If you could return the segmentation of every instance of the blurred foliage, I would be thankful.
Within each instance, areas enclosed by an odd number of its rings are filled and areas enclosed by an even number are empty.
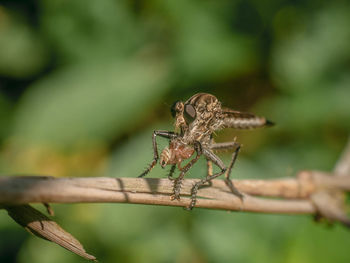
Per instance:
[[[232,140],[235,135],[244,146],[233,173],[236,178],[261,178],[291,176],[301,169],[331,170],[347,139],[350,129],[350,26],[350,7],[346,0],[333,2],[277,0],[267,3],[259,1],[201,1],[141,0],[117,1],[112,0],[90,1],[11,1],[0,1],[0,168],[2,174],[47,174],[57,176],[95,176],[136,177],[152,158],[151,135],[153,129],[173,129],[169,109],[173,101],[186,98],[198,92],[213,93],[227,106],[267,116],[278,124],[275,128],[255,131],[223,131],[218,133],[218,141]],[[339,225],[331,228],[316,224],[309,217],[229,213],[196,209],[191,214],[178,208],[112,204],[54,205],[57,221],[80,240],[101,262],[330,262],[348,262],[349,233]],[[2,211],[0,217],[0,262],[82,262],[78,257],[50,243],[28,235]],[[202,159],[188,176],[201,177],[205,172],[205,163]],[[157,166],[149,176],[164,177],[166,172]],[[229,161],[229,155],[224,154],[222,159]]]

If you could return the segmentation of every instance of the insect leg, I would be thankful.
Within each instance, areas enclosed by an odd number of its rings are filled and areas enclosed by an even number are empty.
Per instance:
[[[168,179],[171,180],[176,180],[173,178],[173,174],[175,170],[176,166],[177,165],[172,165],[168,175]]]
[[[180,200],[180,192],[182,184],[183,179],[185,174],[184,172],[181,172],[178,178],[174,179],[173,192],[173,193],[170,197],[171,200]]]
[[[196,204],[197,194],[199,187],[210,181],[215,178],[225,173],[227,169],[224,164],[219,157],[214,154],[210,149],[204,148],[202,150],[203,156],[204,154],[208,161],[212,162],[218,166],[221,170],[220,172],[210,175],[209,173],[205,178],[194,184],[194,185],[191,190],[191,202],[187,210],[192,210],[192,209],[195,205]]]
[[[207,160],[207,177],[212,176],[213,174],[213,170],[212,161],[208,159]]]
[[[215,150],[220,150],[231,149],[235,148],[235,149],[232,156],[231,161],[225,174],[226,179],[229,179],[231,171],[236,160],[241,147],[239,143],[235,142],[227,142],[223,143],[219,143],[213,144],[210,148],[210,149]]]
[[[231,172],[236,160],[241,147],[239,143],[235,142],[224,142],[226,143],[221,143],[213,144],[210,149],[217,150],[230,149],[235,148],[234,152],[233,152],[231,160],[227,170],[225,173],[225,181],[226,185],[230,188],[233,193],[242,199],[244,197],[243,196],[233,184],[231,180],[230,181],[230,176]]]
[[[195,147],[196,153],[196,157],[194,158],[182,168],[181,167],[181,172],[178,178],[177,177],[174,181],[173,193],[171,197],[171,200],[175,200],[175,199],[179,200],[180,198],[180,192],[183,179],[185,174],[198,160],[202,153],[202,148],[199,142],[195,142],[194,149]]]
[[[173,132],[167,131],[159,131],[159,130],[153,132],[152,139],[153,145],[154,157],[151,163],[147,169],[140,175],[137,177],[143,177],[150,172],[150,171],[156,164],[159,158],[159,156],[157,146],[156,137],[159,136],[169,139],[172,139],[178,136],[178,135]]]
[[[207,158],[207,177],[210,176],[214,175],[213,174],[213,167],[212,162],[211,160]],[[211,137],[210,141],[211,145],[215,144],[213,138]]]

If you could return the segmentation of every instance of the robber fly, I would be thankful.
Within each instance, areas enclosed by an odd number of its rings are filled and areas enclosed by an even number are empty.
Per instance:
[[[205,93],[199,93],[194,95],[185,102],[179,101],[175,102],[171,108],[171,113],[175,120],[175,132],[169,131],[157,130],[153,132],[153,144],[154,156],[153,160],[149,166],[139,177],[146,176],[159,160],[162,169],[167,165],[171,165],[169,179],[174,180],[173,194],[171,196],[171,200],[180,199],[180,191],[182,181],[186,173],[197,161],[202,154],[207,160],[207,176],[194,184],[191,190],[191,201],[187,209],[191,210],[195,206],[197,192],[200,187],[220,175],[225,174],[226,183],[234,194],[241,198],[244,197],[234,186],[230,178],[230,174],[240,150],[240,144],[236,141],[220,143],[215,143],[212,136],[214,132],[225,128],[248,129],[273,125],[274,124],[263,117],[259,117],[253,114],[236,111],[222,107],[220,102],[215,96]],[[229,149],[233,150],[231,161],[227,167],[218,156],[214,154],[214,150],[223,150]],[[163,137],[169,139],[169,146],[165,147],[159,157],[156,139],[157,136]],[[177,165],[180,175],[175,179],[171,179]],[[219,172],[213,173],[213,163],[220,168]],[[181,163],[195,155],[186,165],[182,166]]]

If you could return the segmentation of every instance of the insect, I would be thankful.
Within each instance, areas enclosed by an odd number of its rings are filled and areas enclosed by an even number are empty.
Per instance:
[[[174,181],[173,192],[171,196],[172,200],[179,200],[182,180],[191,167],[197,162],[200,156],[204,155],[207,161],[207,176],[194,184],[191,190],[191,201],[187,209],[190,210],[195,206],[197,198],[197,192],[200,187],[221,175],[225,174],[225,181],[227,185],[233,193],[242,199],[243,195],[237,190],[230,179],[230,174],[236,160],[241,146],[237,141],[219,143],[215,143],[213,137],[214,132],[225,128],[248,129],[273,125],[273,123],[263,117],[259,117],[253,114],[236,111],[231,109],[222,107],[220,101],[213,95],[206,93],[199,93],[194,95],[185,102],[179,101],[175,102],[171,108],[171,113],[175,120],[175,132],[171,131],[157,130],[153,132],[153,145],[154,157],[149,166],[139,177],[142,177],[149,173],[154,166],[159,162],[162,168],[168,165],[172,165],[168,178]],[[233,150],[231,160],[228,166],[213,152],[216,150]],[[165,147],[159,156],[156,138],[158,136],[169,139],[169,146]],[[179,176],[175,180],[172,177],[177,165],[180,172]],[[213,174],[213,163],[220,168],[219,172]],[[182,166],[182,161],[189,159],[188,163]],[[189,158],[195,155],[192,159]]]

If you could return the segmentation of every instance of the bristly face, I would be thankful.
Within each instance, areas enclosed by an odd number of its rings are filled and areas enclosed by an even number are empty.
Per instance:
[[[185,104],[181,101],[177,101],[172,105],[171,110],[172,115],[175,119],[175,127],[181,129],[182,133],[183,132],[188,129],[189,125],[195,120],[196,116],[196,109],[190,104],[186,102]]]

